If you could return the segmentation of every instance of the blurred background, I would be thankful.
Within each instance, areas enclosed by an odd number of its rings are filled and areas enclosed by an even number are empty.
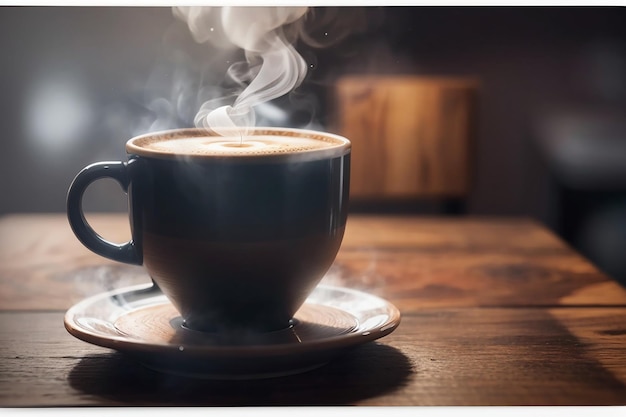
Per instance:
[[[626,9],[609,7],[348,7],[336,9],[316,8],[306,27],[312,40],[296,45],[310,67],[306,80],[295,93],[259,110],[265,123],[341,131],[338,125],[337,88],[340,79],[353,75],[469,79],[475,83],[471,114],[467,174],[470,179],[460,205],[440,213],[532,217],[554,231],[611,275],[626,284],[626,123]],[[124,142],[134,135],[169,128],[191,126],[196,111],[205,98],[219,92],[227,66],[243,58],[240,52],[229,53],[195,43],[184,23],[176,19],[169,8],[93,7],[0,7],[0,115],[3,131],[0,153],[0,215],[15,212],[64,212],[66,190],[77,171],[93,161],[125,159]],[[84,202],[88,211],[126,211],[125,198],[116,185],[103,180],[90,188]],[[385,205],[359,206],[371,210],[431,212],[439,207],[408,203],[404,198]]]

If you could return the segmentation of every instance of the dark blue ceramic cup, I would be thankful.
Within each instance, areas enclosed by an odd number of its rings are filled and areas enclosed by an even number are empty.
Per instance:
[[[334,260],[343,238],[347,217],[350,163],[350,141],[334,134],[294,129],[272,128],[254,128],[245,138],[221,137],[201,129],[183,129],[142,135],[127,142],[128,161],[95,163],[83,169],[71,184],[67,199],[67,211],[70,224],[77,238],[88,248],[98,254],[121,262],[144,265],[151,277],[179,311],[187,327],[196,330],[216,332],[241,331],[272,331],[289,326],[290,320],[328,270]],[[132,237],[128,243],[116,244],[104,240],[88,225],[82,210],[82,197],[89,184],[101,178],[114,178],[128,194]]]

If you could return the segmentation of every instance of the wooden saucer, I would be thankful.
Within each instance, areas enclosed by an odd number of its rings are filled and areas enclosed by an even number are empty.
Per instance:
[[[84,341],[130,354],[145,365],[156,370],[198,377],[225,379],[263,378],[298,373],[321,366],[348,349],[384,336],[392,332],[400,323],[400,314],[396,307],[381,298],[351,289],[323,286],[318,286],[295,316],[291,326],[282,330],[260,334],[216,334],[194,331],[184,327],[182,319],[169,301],[157,287],[148,284],[107,292],[85,299],[68,310],[65,316],[65,326],[69,333]]]

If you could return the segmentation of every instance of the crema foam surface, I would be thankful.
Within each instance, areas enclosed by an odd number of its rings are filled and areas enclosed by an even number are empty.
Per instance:
[[[163,139],[143,142],[140,146],[145,149],[161,153],[180,154],[204,156],[234,156],[291,154],[329,148],[337,146],[337,142],[330,142],[322,140],[302,137],[293,137],[262,135],[255,135],[242,138],[238,137],[215,137],[209,136],[201,137]]]

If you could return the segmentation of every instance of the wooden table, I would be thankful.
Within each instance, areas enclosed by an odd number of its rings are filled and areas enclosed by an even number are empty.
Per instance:
[[[108,289],[146,281],[141,268],[112,263],[89,252],[73,236],[63,214],[4,216],[0,222],[0,406],[169,405],[599,405],[626,405],[626,291],[536,222],[522,219],[391,217],[351,216],[340,255],[325,282],[360,289],[388,299],[403,312],[401,327],[385,338],[359,347],[319,369],[298,375],[258,381],[215,381],[172,376],[152,371],[119,353],[82,342],[69,335],[63,327],[64,310],[85,297]],[[92,215],[89,220],[110,240],[125,241],[129,234],[126,215]]]

